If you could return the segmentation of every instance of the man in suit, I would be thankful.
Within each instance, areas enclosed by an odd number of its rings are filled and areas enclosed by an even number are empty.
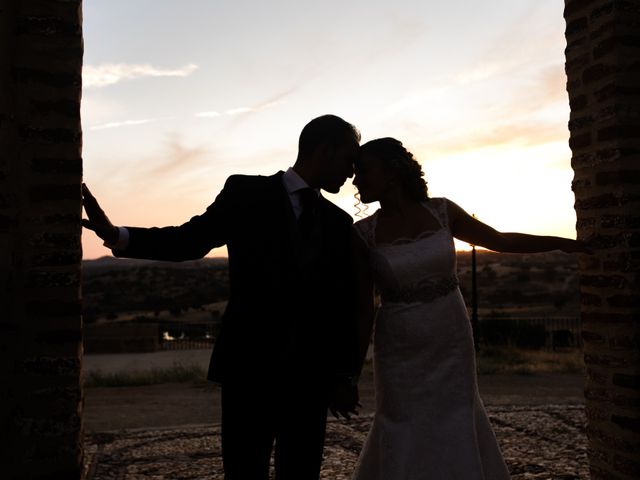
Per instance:
[[[226,480],[267,480],[272,449],[275,441],[275,467],[277,480],[315,480],[319,477],[328,406],[334,415],[347,417],[356,410],[358,362],[355,313],[355,278],[351,251],[352,221],[350,216],[320,195],[320,188],[335,194],[353,173],[353,162],[358,152],[360,134],[354,126],[334,115],[325,115],[309,121],[300,134],[297,160],[293,167],[270,176],[230,176],[215,201],[203,213],[178,226],[156,228],[114,227],[87,188],[83,186],[84,206],[88,216],[82,225],[92,230],[111,248],[115,256],[180,261],[201,258],[213,248],[227,244],[229,260],[230,296],[211,358],[208,379],[221,384],[222,427],[222,453]]]

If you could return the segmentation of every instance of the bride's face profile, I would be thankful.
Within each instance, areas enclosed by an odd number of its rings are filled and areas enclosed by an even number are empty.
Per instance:
[[[360,196],[360,200],[364,203],[369,203],[379,201],[384,192],[388,190],[392,181],[389,175],[388,169],[385,169],[382,161],[375,156],[369,153],[361,153],[355,163],[355,176],[353,183],[357,188]]]

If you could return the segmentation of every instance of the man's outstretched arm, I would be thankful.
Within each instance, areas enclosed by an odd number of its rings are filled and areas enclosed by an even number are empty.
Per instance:
[[[201,258],[213,248],[225,245],[228,231],[228,221],[230,217],[226,200],[229,180],[223,190],[202,215],[195,216],[185,223],[179,226],[157,227],[148,228],[132,227],[120,228],[113,225],[87,187],[83,185],[83,204],[88,217],[82,221],[83,226],[93,231],[105,242],[105,246],[111,248],[115,256],[124,257],[172,261],[181,261]],[[123,241],[121,237],[123,233],[129,236]]]

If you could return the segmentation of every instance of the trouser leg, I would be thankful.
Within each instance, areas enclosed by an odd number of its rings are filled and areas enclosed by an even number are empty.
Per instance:
[[[276,436],[275,460],[276,480],[317,480],[320,474],[325,436],[327,408],[326,389],[313,385],[305,388],[296,388],[289,390],[280,406]]]
[[[275,421],[273,409],[269,398],[265,398],[264,392],[242,386],[223,384],[221,391],[222,423],[222,451],[225,480],[269,480],[269,465],[275,434]]]

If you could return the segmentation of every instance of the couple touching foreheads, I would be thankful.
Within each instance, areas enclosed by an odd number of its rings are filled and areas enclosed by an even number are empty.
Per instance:
[[[86,186],[82,187],[87,218],[82,225],[96,232],[116,256],[175,261],[203,258],[213,247],[228,246],[230,293],[220,332],[213,350],[207,378],[221,384],[222,424],[222,454],[226,480],[267,480],[274,443],[276,480],[318,480],[322,461],[327,412],[348,418],[359,407],[357,380],[374,330],[375,416],[353,478],[359,480],[505,479],[510,477],[478,393],[472,332],[456,275],[454,237],[492,250],[508,252],[536,252],[560,249],[569,252],[585,251],[582,243],[569,239],[500,232],[474,219],[448,198],[430,198],[420,165],[398,140],[383,137],[361,145],[358,129],[335,115],[324,115],[309,122],[300,133],[297,159],[293,167],[270,176],[232,175],[208,209],[180,226],[156,228],[114,227]],[[319,190],[336,193],[353,173],[362,203],[380,202],[380,210],[353,225],[351,216],[324,198]],[[380,305],[374,309],[374,288],[380,293]]]

